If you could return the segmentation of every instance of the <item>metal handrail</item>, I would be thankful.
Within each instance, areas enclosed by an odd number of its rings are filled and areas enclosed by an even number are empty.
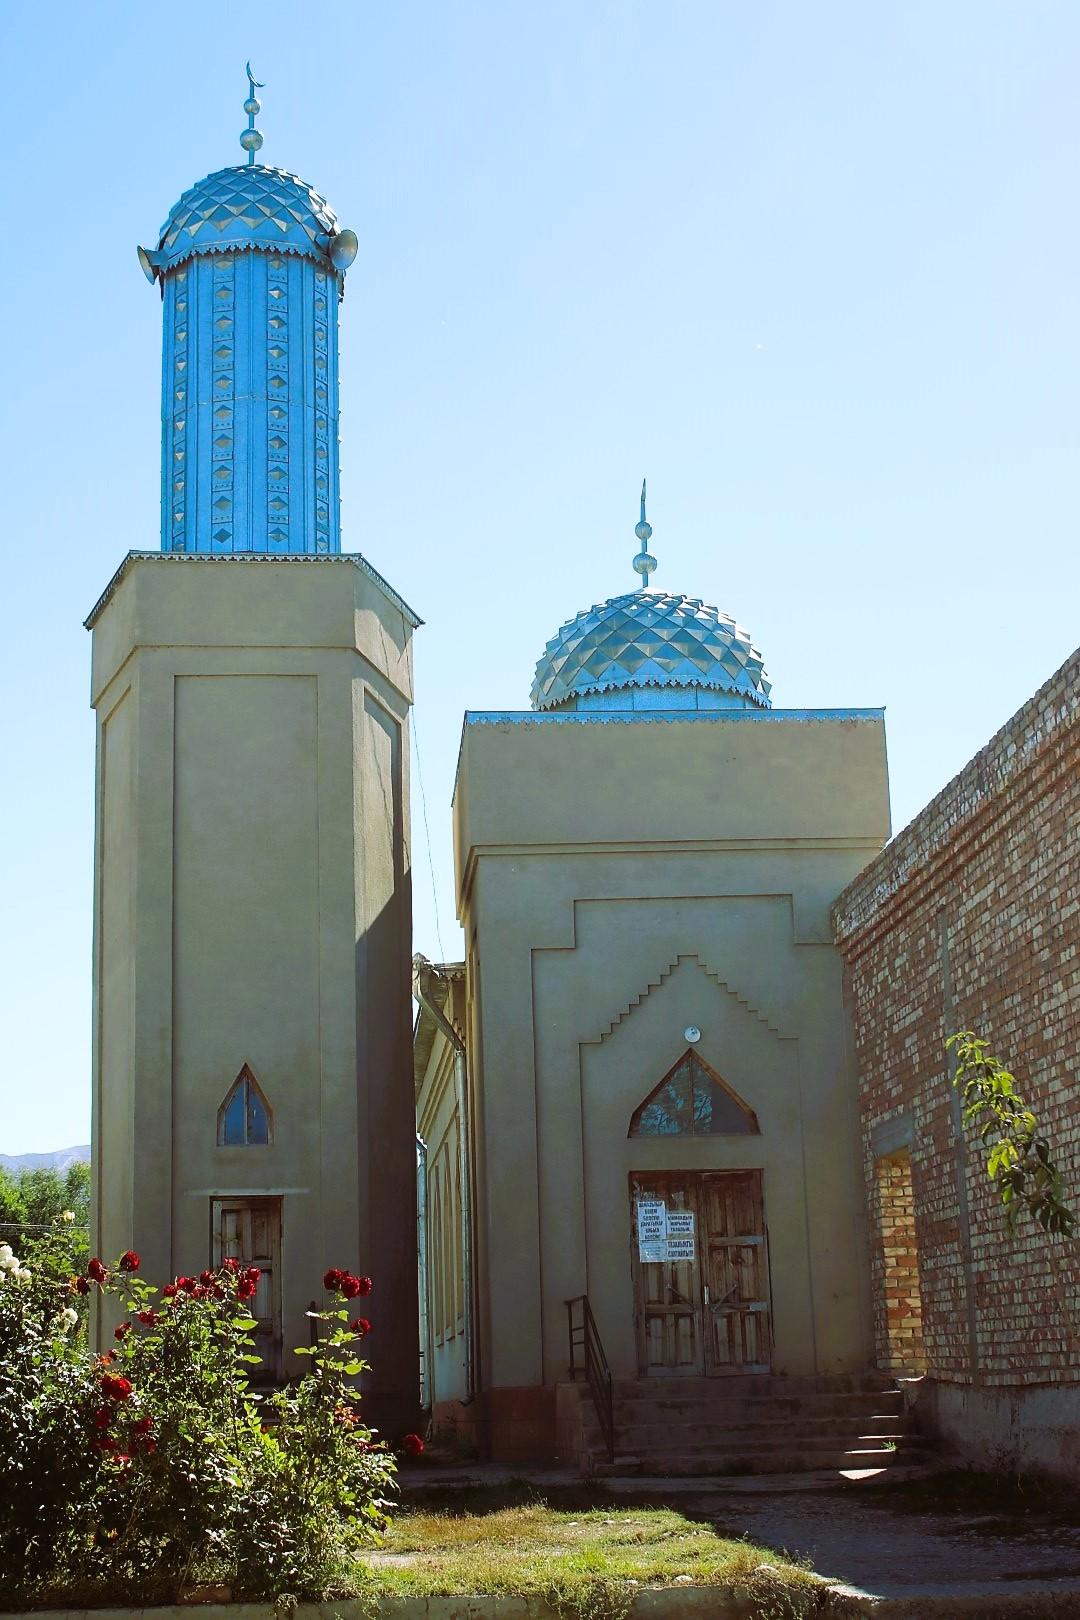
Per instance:
[[[613,1379],[587,1295],[582,1295],[565,1301],[568,1317],[569,1353],[569,1376],[576,1381],[579,1369],[585,1375],[606,1445],[609,1461],[613,1461],[615,1452]],[[582,1356],[579,1364],[578,1351]]]

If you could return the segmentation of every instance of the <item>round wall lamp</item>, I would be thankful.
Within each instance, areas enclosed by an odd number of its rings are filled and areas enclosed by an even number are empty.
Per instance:
[[[684,1038],[691,1044],[695,1044],[701,1039],[701,1032],[698,1027],[691,1025],[684,1030]]]

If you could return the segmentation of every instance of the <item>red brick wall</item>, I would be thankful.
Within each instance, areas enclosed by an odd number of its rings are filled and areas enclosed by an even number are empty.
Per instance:
[[[1080,1244],[1055,1246],[1059,1269],[1028,1222],[1010,1237],[972,1137],[958,1149],[944,1040],[954,1029],[973,1028],[1016,1075],[1080,1204],[1080,650],[842,894],[832,912],[853,1022],[880,1330],[885,1259],[875,1165],[909,1131],[926,1368],[934,1378],[999,1386],[1063,1382],[1080,1374]]]

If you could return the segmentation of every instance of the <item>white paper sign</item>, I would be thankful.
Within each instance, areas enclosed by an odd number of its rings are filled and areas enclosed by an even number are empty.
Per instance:
[[[668,1210],[667,1215],[667,1228],[668,1236],[674,1238],[693,1237],[695,1229],[695,1221],[694,1212],[687,1210]]]
[[[639,1201],[637,1207],[637,1230],[640,1262],[655,1263],[665,1259],[667,1252],[667,1211],[663,1201]]]
[[[693,1235],[685,1236],[669,1237],[666,1242],[666,1258],[670,1261],[693,1261],[695,1257],[695,1240]]]

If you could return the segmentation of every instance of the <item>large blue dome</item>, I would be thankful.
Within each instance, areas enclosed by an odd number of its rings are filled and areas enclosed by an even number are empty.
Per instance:
[[[769,708],[771,686],[764,669],[762,656],[735,620],[699,599],[646,588],[615,597],[577,614],[555,633],[537,664],[531,697],[534,710],[639,706],[632,703],[637,694],[649,692],[648,707],[686,706],[685,698],[695,690],[703,695],[702,707]]]
[[[338,230],[338,220],[326,200],[311,185],[286,170],[251,164],[226,168],[206,177],[183,193],[162,227],[158,249],[161,269],[169,269],[193,255],[249,248],[301,254],[329,267],[331,243]]]

